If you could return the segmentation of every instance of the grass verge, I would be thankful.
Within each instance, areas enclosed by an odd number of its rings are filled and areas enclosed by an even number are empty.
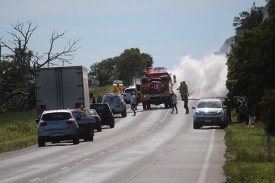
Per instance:
[[[113,92],[114,88],[114,86],[112,85],[108,85],[108,86],[96,88],[90,88],[90,93],[92,93],[94,97],[98,97],[99,96],[103,97],[104,95],[104,93],[109,93]]]
[[[234,123],[224,130],[226,131],[225,140],[227,148],[225,153],[226,161],[224,168],[224,171],[227,178],[226,182],[231,183],[245,182],[254,183],[269,183],[274,182],[275,178],[275,150],[275,140],[274,136],[275,135],[271,136],[272,148],[272,154],[273,162],[267,162],[267,137],[265,132],[262,126],[256,124],[254,128],[247,127],[247,126],[243,124]]]
[[[32,145],[33,145],[37,143],[37,125],[35,122],[36,114],[34,110],[30,111],[10,112],[0,114],[0,153],[19,149]]]

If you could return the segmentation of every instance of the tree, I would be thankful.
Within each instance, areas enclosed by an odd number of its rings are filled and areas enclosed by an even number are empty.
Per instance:
[[[100,86],[104,86],[108,84],[111,84],[113,80],[122,80],[125,86],[126,85],[132,85],[133,77],[138,77],[142,76],[142,73],[145,68],[148,67],[152,66],[153,62],[152,58],[149,54],[145,53],[140,53],[140,50],[137,48],[133,48],[129,49],[125,49],[123,53],[119,54],[121,55],[113,58],[106,59],[96,63],[91,66],[91,70],[89,74],[93,79],[99,80]]]
[[[275,89],[270,89],[272,90],[266,90],[259,104],[261,107],[262,108],[261,113],[261,118],[265,125],[265,130],[267,133],[267,137],[268,155],[268,161],[271,162],[272,162],[271,144],[271,140],[270,135],[271,133],[275,132],[275,115],[274,117],[275,111]]]
[[[109,58],[105,60],[103,60],[94,64],[90,67],[91,71],[90,70],[89,74],[91,78],[99,81],[99,86],[105,86],[112,83],[112,79],[114,74],[114,71],[116,67],[116,63],[115,58]]]
[[[119,78],[119,79],[123,80],[126,85],[132,85],[133,79],[134,77],[138,77],[142,76],[142,73],[145,68],[148,67],[152,66],[153,62],[153,61],[152,57],[148,54],[144,53],[140,53],[140,50],[137,48],[130,48],[132,49],[127,49],[120,55],[117,63],[117,67],[116,71]]]
[[[29,108],[33,107],[35,99],[34,98],[34,75],[35,69],[43,67],[46,65],[54,65],[56,60],[60,60],[63,62],[69,62],[73,58],[73,54],[77,51],[76,43],[77,44],[79,40],[74,40],[71,44],[71,42],[68,43],[68,47],[63,47],[65,48],[61,51],[53,54],[53,48],[56,41],[64,36],[65,32],[60,34],[58,32],[54,31],[51,36],[50,43],[50,47],[48,51],[43,55],[39,55],[39,53],[34,54],[32,50],[29,47],[29,42],[33,33],[37,30],[38,26],[37,25],[33,26],[33,24],[29,21],[25,23],[20,23],[19,21],[14,25],[12,25],[13,31],[8,33],[11,39],[4,40],[5,36],[0,38],[0,43],[3,47],[8,49],[10,53],[4,54],[0,62],[1,77],[0,84],[0,90],[1,96],[3,103],[1,102],[1,111],[12,109],[21,109]],[[42,60],[45,55],[46,59]]]

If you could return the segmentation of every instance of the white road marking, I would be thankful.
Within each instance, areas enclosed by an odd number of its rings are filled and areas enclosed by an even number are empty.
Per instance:
[[[61,168],[61,170],[65,170],[69,168],[68,167],[65,167]]]
[[[35,182],[41,179],[39,178],[35,178],[28,181],[31,182]]]
[[[214,141],[214,137],[215,129],[214,129],[211,134],[211,139],[210,144],[208,149],[207,154],[205,158],[204,164],[200,173],[199,180],[198,178],[198,183],[204,183],[206,181],[207,171],[207,170],[209,166],[209,162],[213,149]]]
[[[105,153],[106,152],[100,152],[99,154],[101,155]]]

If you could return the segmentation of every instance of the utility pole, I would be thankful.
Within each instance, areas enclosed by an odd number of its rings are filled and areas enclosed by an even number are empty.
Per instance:
[[[0,61],[2,56],[1,54],[1,51],[2,45],[0,43]]]

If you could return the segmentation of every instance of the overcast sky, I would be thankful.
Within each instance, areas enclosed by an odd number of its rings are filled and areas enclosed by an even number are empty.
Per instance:
[[[7,31],[12,31],[11,24],[16,24],[18,20],[22,22],[30,21],[40,27],[33,34],[30,44],[30,48],[40,53],[45,53],[49,47],[49,39],[54,29],[60,32],[66,31],[65,39],[57,42],[55,51],[60,51],[64,46],[66,40],[80,39],[79,46],[81,46],[76,55],[71,65],[83,65],[88,68],[94,63],[102,60],[120,55],[125,49],[132,48],[139,48],[141,52],[150,54],[154,60],[154,66],[162,66],[172,69],[176,66],[181,64],[182,58],[189,54],[191,58],[199,60],[208,55],[218,50],[226,39],[234,35],[233,18],[243,11],[249,11],[254,1],[255,0],[0,0],[0,37],[7,35]],[[265,0],[256,0],[256,6],[261,6],[266,4]],[[9,50],[3,49],[2,54],[6,53]],[[2,39],[7,40],[9,36],[6,36]]]

